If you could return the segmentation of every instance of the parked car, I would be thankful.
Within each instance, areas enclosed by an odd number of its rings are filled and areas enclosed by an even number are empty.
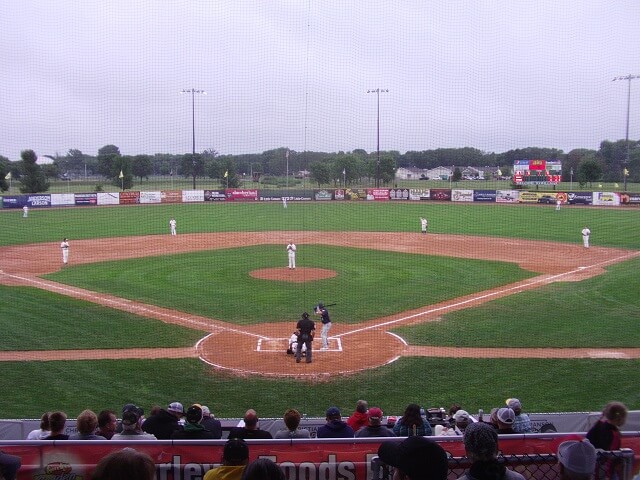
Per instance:
[[[570,196],[568,199],[568,203],[573,205],[574,204],[579,204],[588,205],[591,203],[589,199],[584,197]]]
[[[542,195],[542,196],[538,198],[537,202],[540,203],[550,204],[554,204],[556,203],[556,199],[554,196],[548,195]]]

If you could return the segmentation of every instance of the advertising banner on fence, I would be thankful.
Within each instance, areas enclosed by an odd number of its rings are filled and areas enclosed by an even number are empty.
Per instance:
[[[2,204],[3,208],[22,208],[25,204],[26,196],[2,196]]]
[[[620,200],[621,204],[640,204],[640,193],[621,193],[620,196]]]
[[[410,198],[410,189],[390,189],[389,192],[389,196],[390,200],[409,200]]]
[[[75,197],[75,206],[94,206],[98,204],[97,197],[97,193],[76,193],[74,197]]]
[[[452,201],[457,202],[474,202],[474,191],[470,189],[452,189]]]
[[[189,203],[204,202],[204,190],[183,190],[182,193],[182,202]]]
[[[302,190],[274,191],[266,190],[259,190],[259,201],[283,201],[283,199],[287,201],[309,201],[313,200],[312,193],[313,192]]]
[[[111,192],[97,192],[97,205],[119,205],[119,194]]]
[[[313,195],[313,200],[320,201],[329,201],[334,199],[334,193],[332,190],[322,189],[317,189],[319,190],[314,190]],[[342,198],[340,198],[340,200],[344,200],[344,195],[343,190],[339,190],[342,192]]]
[[[431,189],[430,192],[430,200],[446,201],[450,201],[451,199],[451,190],[449,189]]]
[[[140,204],[154,204],[161,203],[162,195],[160,191],[154,191],[150,192],[140,191]]]
[[[207,201],[224,201],[226,200],[226,196],[224,191],[218,190],[205,190],[204,193],[204,200]]]
[[[473,190],[473,202],[496,202],[496,190]]]
[[[367,190],[362,188],[358,189],[350,189],[350,188],[345,190],[345,199],[348,200],[355,201],[366,200],[367,198]]]
[[[51,194],[28,194],[27,197],[26,204],[30,207],[51,207]]]
[[[53,193],[55,194],[51,194],[51,206],[75,206],[75,197],[74,193],[65,193],[57,194]]]
[[[620,198],[618,194],[613,192],[594,192],[593,199],[593,205],[610,206],[620,206]]]
[[[430,189],[410,189],[409,192],[409,200],[416,201],[430,200]]]
[[[496,190],[496,203],[517,203],[519,199],[519,191],[515,190]]]
[[[367,197],[366,195],[367,200],[380,201],[384,201],[389,200],[390,196],[389,189],[377,189],[368,189],[367,192]]]
[[[593,196],[592,192],[568,192],[568,204],[583,204],[588,205],[592,204]]]
[[[258,189],[228,189],[225,190],[227,201],[236,201],[240,202],[249,201],[258,201]]]
[[[136,191],[123,191],[119,193],[119,202],[121,205],[134,204],[140,204],[140,192]]]
[[[182,190],[169,190],[167,191],[161,191],[161,203],[182,203]]]

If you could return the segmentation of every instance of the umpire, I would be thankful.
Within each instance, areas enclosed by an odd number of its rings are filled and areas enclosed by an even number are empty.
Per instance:
[[[312,363],[312,343],[315,332],[315,322],[310,319],[308,313],[304,312],[301,319],[298,321],[296,326],[297,336],[296,363],[300,363],[303,343],[306,346],[306,363]]]

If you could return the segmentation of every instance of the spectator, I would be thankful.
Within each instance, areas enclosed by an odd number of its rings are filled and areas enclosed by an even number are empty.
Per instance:
[[[278,431],[274,436],[275,439],[294,438],[310,438],[310,430],[298,428],[301,418],[300,413],[294,409],[289,409],[285,411],[283,418],[286,428]]]
[[[490,413],[489,420],[490,425],[494,427],[497,431],[499,428],[498,424],[497,413],[500,407],[496,407],[491,409]]]
[[[383,411],[377,407],[368,408],[368,425],[361,428],[355,433],[355,437],[359,438],[370,437],[391,437],[395,436],[392,430],[382,425]]]
[[[356,432],[361,428],[369,424],[367,412],[368,408],[368,402],[364,400],[358,400],[354,413],[348,418],[346,423]]]
[[[467,473],[458,479],[460,480],[525,480],[521,474],[506,468],[497,458],[498,454],[498,433],[493,427],[487,424],[478,422],[469,424],[464,431],[464,444],[467,457],[472,461],[472,465]]]
[[[213,433],[209,431],[202,425],[203,415],[202,407],[198,404],[194,404],[188,409],[185,417],[186,421],[185,425],[183,429],[174,431],[171,438],[175,440],[179,439],[183,440],[206,439],[215,439]]]
[[[623,403],[614,401],[609,403],[604,407],[601,418],[589,430],[586,436],[595,448],[605,450],[618,450],[621,446],[621,437],[619,428],[625,424],[628,412],[627,408]]]
[[[340,410],[336,407],[330,407],[326,412],[326,424],[318,428],[317,433],[317,438],[354,438],[354,431],[346,422],[342,421]]]
[[[21,461],[20,457],[13,455],[8,454],[0,450],[0,476],[5,480],[15,480],[17,477],[17,472],[21,466]]]
[[[449,426],[445,426],[435,425],[435,436],[458,436],[463,435],[465,429],[473,420],[467,411],[461,409],[457,409],[451,418]]]
[[[244,426],[240,427],[240,426],[232,428],[229,434],[229,438],[254,439],[271,439],[273,438],[270,432],[263,430],[258,427],[258,423],[259,419],[255,410],[249,408],[246,412],[243,418]]]
[[[140,407],[139,407],[132,403],[128,403],[123,406],[122,411],[122,415],[128,411],[135,411],[139,419],[139,423],[141,424],[145,422],[144,414],[144,410]],[[115,433],[121,433],[123,429],[121,422],[117,422],[116,430]]]
[[[29,440],[41,440],[50,435],[50,427],[49,422],[50,412],[46,412],[41,416],[40,427],[41,428],[30,431],[26,439]]]
[[[506,400],[506,405],[513,410],[515,415],[515,419],[512,428],[515,433],[532,433],[532,427],[530,419],[528,415],[522,412],[522,406],[520,401],[516,398],[510,398]]]
[[[431,427],[428,422],[424,421],[421,415],[419,405],[415,404],[409,404],[406,408],[404,414],[395,424],[393,428],[393,431],[396,436],[432,436],[432,431]]]
[[[496,415],[496,420],[499,434],[511,434],[515,433],[512,427],[515,420],[515,413],[511,408],[505,407],[497,410]]]
[[[597,459],[597,453],[595,448],[586,438],[581,441],[573,440],[562,442],[558,447],[557,455],[560,468],[560,478],[563,480],[589,480],[593,478],[596,467]]]
[[[112,410],[107,409],[100,411],[97,417],[98,421],[98,428],[96,434],[104,437],[105,439],[110,440],[116,432],[117,422],[116,413]]]
[[[249,449],[247,444],[243,439],[237,438],[232,438],[225,443],[222,459],[222,465],[216,468],[210,470],[203,475],[203,480],[240,480],[248,462],[249,454]]]
[[[181,403],[177,402],[171,403],[167,409],[160,409],[157,414],[149,416],[142,424],[142,430],[153,435],[158,439],[170,439],[175,430],[181,430],[180,420],[184,414],[184,409]]]
[[[156,476],[156,467],[154,462],[150,456],[143,452],[139,452],[132,448],[126,448],[111,453],[102,458],[98,463],[91,477],[94,480],[153,480]]]
[[[44,439],[46,440],[68,440],[70,435],[64,434],[67,417],[64,412],[58,411],[51,414],[49,419],[50,423],[51,434]]]
[[[98,419],[96,414],[92,410],[86,409],[77,416],[76,425],[77,431],[78,432],[69,436],[69,440],[106,440],[106,438],[100,435],[94,434],[98,426]]]
[[[208,432],[209,430],[212,434],[214,439],[222,439],[222,429],[221,422],[213,417],[208,406],[202,405],[203,417],[202,424]]]
[[[121,423],[122,427],[122,432],[116,433],[112,436],[111,440],[154,440],[158,439],[152,434],[143,432],[140,427],[141,423],[141,417],[139,417],[136,410],[129,410],[124,413]]]
[[[379,458],[386,464],[395,467],[393,480],[403,480],[407,478],[411,480],[446,480],[448,473],[448,458],[444,449],[438,444],[422,436],[411,436],[400,442],[385,441],[379,446],[378,453]]]
[[[268,458],[258,458],[247,465],[242,474],[241,480],[285,480],[285,475],[281,468],[272,460]]]

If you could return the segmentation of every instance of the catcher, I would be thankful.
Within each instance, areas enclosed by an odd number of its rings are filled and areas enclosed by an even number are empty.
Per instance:
[[[312,363],[312,343],[315,332],[315,322],[310,319],[308,313],[304,312],[301,319],[297,323],[296,327],[297,339],[297,347],[295,353],[296,363],[300,363],[303,348],[306,347],[306,363]]]

